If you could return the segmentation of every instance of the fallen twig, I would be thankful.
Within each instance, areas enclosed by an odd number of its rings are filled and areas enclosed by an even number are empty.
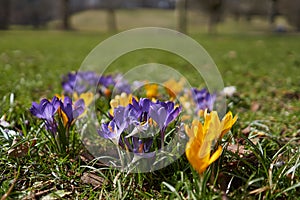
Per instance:
[[[8,190],[1,198],[1,200],[6,200],[8,196],[9,196],[12,191],[17,180],[19,176],[20,172],[20,168],[19,166],[18,171],[15,171],[14,174],[14,178],[12,184]]]

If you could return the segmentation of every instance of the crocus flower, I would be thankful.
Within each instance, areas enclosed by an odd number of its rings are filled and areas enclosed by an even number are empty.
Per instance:
[[[133,147],[132,149],[131,146],[128,146],[131,151],[136,155],[134,156],[139,156],[139,158],[149,158],[155,156],[155,152],[149,152],[152,144],[153,143],[153,139],[152,138],[145,140],[147,141],[142,141],[142,140],[136,137],[132,137],[132,141]]]
[[[89,71],[84,72],[70,73],[63,77],[62,86],[66,94],[73,94],[71,93],[76,92],[79,94],[86,92],[92,86],[97,86],[99,78],[100,78],[95,72]]]
[[[181,110],[181,107],[175,107],[175,103],[170,101],[166,102],[157,101],[156,103],[152,103],[150,107],[150,116],[159,126],[161,131],[164,132],[166,128],[179,114]]]
[[[84,101],[83,99],[80,99],[75,102],[73,106],[72,101],[72,100],[70,97],[66,96],[60,102],[60,107],[63,120],[65,126],[68,125],[70,126],[76,118],[77,118],[83,113],[85,108]]]
[[[80,99],[83,99],[85,107],[87,107],[92,103],[94,96],[95,95],[91,92],[89,92],[83,93],[79,95],[75,92],[73,95],[74,100],[76,101]]]
[[[126,79],[125,80],[121,74],[117,74],[114,78],[114,82],[115,82],[114,88],[117,94],[126,93],[126,94],[130,94],[131,92],[131,86]]]
[[[98,130],[98,134],[102,137],[108,139],[110,139],[116,143],[120,142],[119,141],[120,136],[124,130],[124,129],[128,127],[129,121],[130,120],[128,116],[128,107],[124,107],[120,106],[114,109],[114,118],[110,121],[101,125],[101,129]]]
[[[208,114],[207,112],[204,113],[204,117],[205,121],[203,126],[198,120],[194,120],[191,127],[185,126],[186,133],[189,137],[189,141],[186,146],[186,155],[188,160],[194,169],[200,174],[204,172],[208,166],[219,158],[222,152],[222,146],[220,145],[218,146],[216,151],[211,155],[211,150],[214,149],[213,145],[216,140],[220,139],[230,130],[232,126],[237,120],[237,115],[233,119],[231,112],[227,113],[225,117],[220,122],[218,115],[216,111],[213,111]]]
[[[98,83],[101,85],[103,85],[105,87],[113,86],[115,83],[115,82],[112,76],[111,75],[107,75],[107,76],[102,75],[100,78]]]
[[[151,146],[153,142],[153,139],[149,139],[144,142],[140,139],[137,137],[132,137],[132,142],[133,146],[132,151],[135,153],[146,153],[150,151]]]
[[[181,110],[181,107],[175,107],[173,102],[163,102],[157,101],[157,102],[152,104],[150,107],[150,116],[158,125],[160,129],[161,143],[161,147],[165,146],[164,145],[164,143],[165,131],[167,127],[179,114]]]
[[[38,118],[45,120],[45,123],[47,130],[52,131],[50,132],[55,133],[57,129],[57,125],[55,119],[54,120],[54,115],[58,109],[60,105],[60,103],[59,99],[55,96],[50,102],[48,99],[42,99],[40,103],[41,104],[39,104],[35,102],[32,103],[32,107],[30,108],[30,112],[35,116]]]
[[[134,120],[141,122],[145,122],[148,121],[149,117],[150,105],[153,103],[147,98],[142,98],[138,101],[134,98],[132,98],[132,103],[128,105],[129,111],[129,113],[128,114],[131,119]]]
[[[127,95],[126,93],[121,93],[121,95],[116,95],[115,98],[110,101],[110,104],[111,108],[109,112],[112,117],[113,115],[114,109],[118,107],[118,106],[122,106],[125,107],[130,103],[132,103],[132,96],[131,94]]]
[[[207,110],[212,111],[213,109],[214,103],[216,99],[216,95],[214,94],[210,94],[205,88],[201,90],[195,89],[197,88],[192,88],[191,90],[194,102],[196,103],[197,111],[209,109]]]
[[[131,134],[128,135],[134,135],[139,132],[138,129],[146,129],[146,123],[148,119],[148,115],[150,103],[150,99],[143,98],[138,101],[134,98],[130,98],[132,102],[127,105],[126,107],[120,105],[114,108],[112,116],[112,118],[109,122],[101,124],[101,128],[98,132],[100,136],[106,138],[106,139],[119,140],[120,136],[125,129]],[[127,102],[121,102],[125,104]]]
[[[171,98],[173,99],[177,96],[176,95],[180,94],[183,90],[184,85],[185,83],[185,79],[181,78],[180,81],[176,81],[175,79],[171,79],[163,83],[164,87],[166,88],[166,90]]]
[[[158,94],[158,85],[154,83],[155,84],[147,84],[144,86],[146,91],[146,97],[150,99],[155,98],[157,98]]]

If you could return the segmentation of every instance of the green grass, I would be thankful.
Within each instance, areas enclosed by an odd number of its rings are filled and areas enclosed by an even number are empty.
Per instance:
[[[1,71],[0,88],[0,116],[6,113],[6,119],[23,132],[24,138],[21,142],[37,143],[30,148],[30,153],[20,158],[8,157],[7,152],[11,143],[1,137],[0,164],[0,196],[8,191],[18,171],[19,175],[10,194],[12,198],[18,198],[22,196],[39,198],[56,191],[63,191],[65,198],[96,199],[101,197],[105,199],[171,199],[175,198],[220,199],[224,190],[229,186],[227,196],[231,199],[293,199],[300,194],[299,186],[300,176],[299,167],[300,94],[300,56],[299,35],[217,34],[213,35],[197,34],[190,35],[206,49],[216,63],[222,75],[226,86],[233,85],[237,87],[238,94],[228,100],[229,108],[240,117],[227,140],[246,150],[244,154],[227,150],[201,180],[190,167],[185,156],[166,168],[152,173],[122,175],[117,170],[97,170],[93,172],[103,180],[102,185],[94,186],[81,180],[83,173],[93,171],[79,156],[74,158],[62,157],[49,153],[45,147],[45,139],[39,126],[39,121],[33,118],[28,111],[32,101],[37,101],[42,97],[50,98],[56,93],[61,93],[61,76],[72,70],[77,70],[85,57],[98,43],[108,37],[108,34],[83,32],[9,31],[0,33],[0,67]],[[131,67],[142,63],[155,61],[166,64],[184,72],[188,76],[194,77],[187,62],[171,54],[149,50],[142,52],[134,52],[119,59],[112,66],[111,70],[125,71]],[[201,80],[192,77],[192,85],[203,85]],[[8,103],[11,92],[16,96],[13,104]],[[249,126],[249,131],[243,130]]]

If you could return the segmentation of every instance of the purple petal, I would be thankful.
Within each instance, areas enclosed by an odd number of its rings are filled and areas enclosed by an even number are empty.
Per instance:
[[[73,118],[77,118],[78,117],[84,112],[85,108],[84,101],[83,99],[80,99],[76,101],[74,107],[73,114]]]
[[[151,103],[151,101],[149,99],[145,98],[144,98],[140,100],[139,103],[140,108],[142,112],[149,112],[150,107]]]
[[[32,102],[32,108],[31,106],[30,111],[32,114],[33,115],[39,118],[43,118],[43,116],[40,109],[40,105],[35,102]]]
[[[163,107],[157,104],[156,105],[152,105],[150,109],[150,117],[159,125],[160,129],[163,129],[164,123],[166,119],[167,113],[166,109]]]
[[[43,113],[44,119],[52,121],[55,111],[55,110],[52,104],[48,103],[45,107],[43,111]]]
[[[176,109],[174,110],[170,113],[169,114],[164,125],[165,127],[169,125],[174,119],[178,117],[179,113],[181,112],[181,108],[180,107],[176,107],[178,108],[174,108]]]

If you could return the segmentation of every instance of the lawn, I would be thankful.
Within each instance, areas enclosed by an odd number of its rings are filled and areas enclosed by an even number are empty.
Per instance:
[[[0,33],[0,67],[1,71],[0,88],[0,116],[6,115],[5,120],[11,123],[14,130],[21,130],[24,137],[20,143],[28,144],[29,152],[25,155],[20,157],[8,156],[8,150],[13,148],[11,142],[0,136],[1,151],[0,160],[0,196],[9,191],[11,198],[40,198],[52,194],[71,199],[144,199],[186,199],[220,199],[225,196],[231,199],[293,199],[300,194],[299,188],[300,176],[299,166],[300,152],[299,146],[300,132],[300,56],[299,35],[253,34],[192,34],[191,36],[205,48],[217,65],[222,75],[225,86],[236,86],[237,93],[227,99],[228,109],[237,114],[239,118],[226,140],[222,156],[201,177],[192,169],[185,155],[167,167],[151,173],[127,174],[114,169],[98,169],[98,164],[87,162],[79,146],[77,156],[59,156],[52,152],[47,152],[46,143],[47,139],[40,130],[41,121],[33,117],[29,111],[32,101],[38,101],[43,97],[49,98],[62,91],[61,82],[63,76],[69,72],[78,70],[84,58],[97,44],[111,35],[101,33],[81,32],[39,31],[8,31]],[[133,66],[144,63],[157,62],[171,66],[191,77],[192,83],[196,88],[205,86],[202,81],[195,78],[186,61],[169,53],[152,50],[145,50],[141,52],[133,52],[120,58],[112,64],[111,71],[125,72]]]

